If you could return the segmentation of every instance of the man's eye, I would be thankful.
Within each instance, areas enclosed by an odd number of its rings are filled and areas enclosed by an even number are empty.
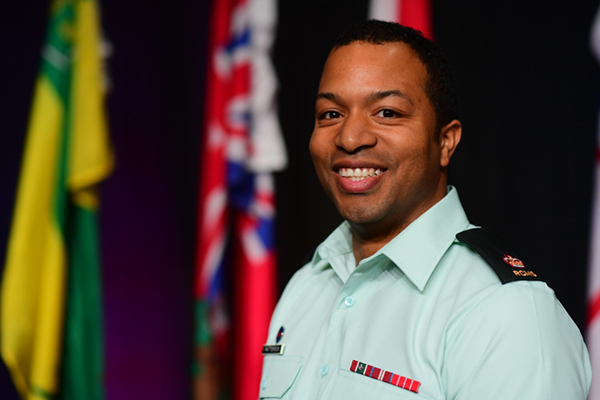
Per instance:
[[[376,115],[380,117],[387,118],[391,118],[398,117],[399,115],[398,113],[392,110],[386,109],[379,111]]]
[[[320,119],[333,119],[340,118],[341,116],[341,114],[335,111],[328,111],[321,114]]]

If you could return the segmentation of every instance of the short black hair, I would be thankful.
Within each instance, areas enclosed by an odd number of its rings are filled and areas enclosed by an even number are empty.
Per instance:
[[[373,20],[369,20],[352,25],[338,37],[334,43],[332,50],[358,42],[363,42],[378,45],[401,42],[407,44],[416,54],[426,69],[428,76],[425,91],[434,108],[436,115],[436,128],[438,133],[442,127],[458,117],[457,112],[458,101],[450,68],[437,45],[427,38],[418,30],[395,23]]]

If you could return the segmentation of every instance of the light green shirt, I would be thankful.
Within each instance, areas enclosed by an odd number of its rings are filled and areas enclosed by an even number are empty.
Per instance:
[[[349,224],[343,223],[318,247],[312,261],[297,272],[287,286],[272,317],[267,344],[275,344],[280,326],[285,329],[279,344],[285,344],[283,355],[265,355],[259,398],[365,400],[363,399],[550,400],[586,400],[592,374],[588,354],[578,329],[548,286],[540,281],[518,281],[503,285],[491,267],[471,248],[455,239],[456,233],[471,228],[454,188],[450,187],[447,195],[374,255],[361,261],[355,269]],[[350,371],[354,360],[421,382],[417,393]]]

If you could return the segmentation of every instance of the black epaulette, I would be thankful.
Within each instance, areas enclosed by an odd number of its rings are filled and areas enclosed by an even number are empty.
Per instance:
[[[526,280],[533,280],[542,281],[537,272],[530,268],[529,264],[526,264],[519,259],[514,251],[504,243],[500,237],[487,227],[470,229],[459,233],[455,237],[460,241],[467,244],[480,254],[496,273],[503,284],[515,281]]]

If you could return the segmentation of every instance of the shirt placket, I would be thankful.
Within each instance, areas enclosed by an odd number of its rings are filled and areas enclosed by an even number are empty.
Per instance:
[[[344,328],[348,325],[347,321],[357,317],[357,313],[362,306],[360,303],[368,294],[371,289],[365,285],[365,271],[369,268],[376,268],[375,261],[371,260],[352,273],[346,282],[342,287],[335,301],[334,310],[331,315],[326,335],[323,344],[319,362],[320,368],[318,372],[320,377],[320,382],[318,394],[318,398],[331,398],[332,384],[337,373],[341,369],[349,369],[350,365],[340,365],[343,359],[344,343],[344,336],[352,334]]]

